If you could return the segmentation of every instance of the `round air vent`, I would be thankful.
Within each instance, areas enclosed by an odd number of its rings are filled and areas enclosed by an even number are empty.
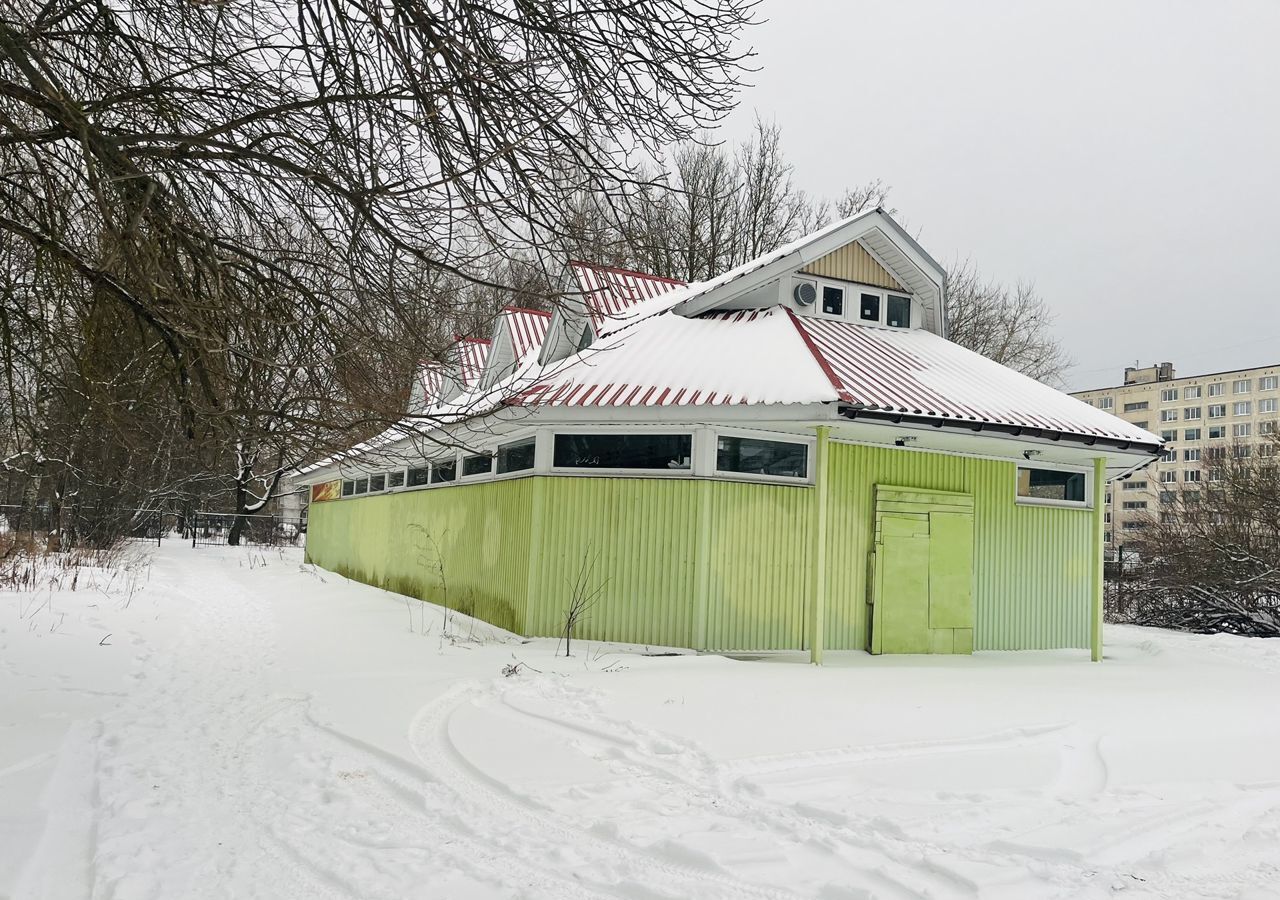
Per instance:
[[[798,282],[793,289],[793,296],[796,303],[802,306],[810,306],[816,301],[817,293],[816,286],[813,282]]]

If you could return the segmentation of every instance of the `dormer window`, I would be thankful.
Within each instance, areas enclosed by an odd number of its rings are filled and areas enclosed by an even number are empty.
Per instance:
[[[862,293],[860,303],[860,320],[878,323],[880,320],[880,310],[881,300],[880,295],[869,293]]]
[[[824,285],[822,289],[822,310],[824,314],[836,316],[843,316],[844,308],[844,289],[839,287]]]
[[[911,317],[911,302],[909,297],[889,295],[887,299],[887,324],[892,327],[909,328]]]

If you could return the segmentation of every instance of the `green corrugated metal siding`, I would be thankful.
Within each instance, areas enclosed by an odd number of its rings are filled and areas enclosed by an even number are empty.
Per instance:
[[[560,630],[573,586],[584,564],[595,565],[590,587],[604,589],[577,631],[578,638],[676,646],[691,646],[696,575],[698,482],[685,479],[550,477],[545,479],[543,523],[535,537],[534,552],[542,555],[530,597],[527,631],[533,635],[556,635]]]
[[[307,555],[311,562],[360,581],[439,603],[445,599],[436,562],[436,547],[443,561],[448,605],[518,633],[526,631],[524,614],[528,581],[531,479],[519,479],[316,503],[309,508]]]
[[[465,608],[469,601],[478,615],[529,635],[556,635],[583,561],[595,561],[590,585],[604,589],[579,629],[579,638],[694,647],[701,627],[706,649],[749,650],[807,647],[806,610],[812,583],[813,488],[675,479],[558,477],[520,479],[315,504],[312,508],[308,552],[312,561],[364,581],[437,600],[437,580],[411,522],[434,530],[445,551],[451,606]],[[868,647],[867,565],[873,539],[874,486],[884,484],[969,493],[974,496],[974,649],[1088,647],[1091,512],[1015,504],[1014,463],[831,443],[825,645],[831,650]],[[530,529],[535,508],[542,521]]]
[[[812,489],[758,484],[717,482],[710,485],[711,521],[706,649],[785,649],[806,647],[806,600],[812,588],[808,552],[812,532],[811,511]]]
[[[974,649],[1020,649],[1088,646],[1088,606],[1091,512],[1015,504],[1015,463],[833,443],[830,463],[831,491],[828,552],[830,561],[826,639],[829,649],[866,648],[870,618],[866,601],[867,557],[872,545],[874,486],[879,483],[974,494],[975,506],[975,622]]]

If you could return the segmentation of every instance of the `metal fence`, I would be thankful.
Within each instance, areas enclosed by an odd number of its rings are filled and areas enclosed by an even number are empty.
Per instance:
[[[236,515],[232,513],[199,512],[193,514],[185,524],[184,537],[189,536],[193,547],[206,546],[229,545],[233,537],[239,545],[282,547],[300,545],[306,530],[306,518],[284,516],[273,514]]]
[[[57,540],[65,538],[80,544],[99,546],[109,544],[120,538],[158,543],[165,532],[165,514],[159,510],[85,506],[55,508],[46,501],[32,505],[0,504],[0,536],[7,542],[22,542],[43,548],[54,548]]]

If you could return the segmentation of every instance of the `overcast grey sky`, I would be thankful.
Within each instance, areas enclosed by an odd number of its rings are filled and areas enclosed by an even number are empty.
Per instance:
[[[1169,360],[1184,374],[1280,362],[1280,296],[1275,269],[1280,249],[1280,0],[1055,2],[765,0],[761,11],[770,20],[751,34],[761,68],[724,136],[738,138],[755,111],[779,122],[799,187],[834,196],[846,185],[884,178],[900,218],[943,265],[967,255],[988,275],[1004,281],[1031,279],[1057,315],[1056,330],[1077,364],[1067,378],[1072,389],[1116,383],[1125,364]]]

